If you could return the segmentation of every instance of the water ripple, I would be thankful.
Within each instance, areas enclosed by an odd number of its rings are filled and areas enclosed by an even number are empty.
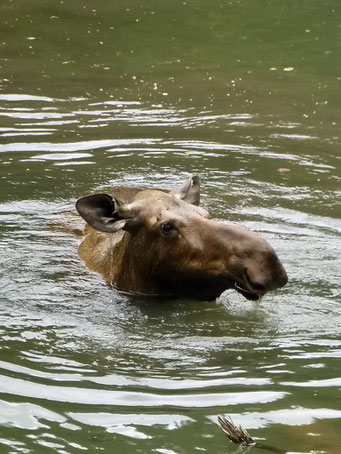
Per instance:
[[[338,240],[341,229],[337,210],[339,158],[332,152],[339,143],[339,137],[323,135],[320,127],[289,119],[246,112],[193,107],[179,108],[170,105],[128,100],[71,98],[57,99],[41,96],[1,94],[0,187],[4,202],[0,204],[1,328],[0,424],[4,433],[0,443],[20,452],[47,450],[72,453],[86,450],[83,427],[94,437],[103,440],[103,432],[115,434],[115,441],[133,452],[175,453],[185,451],[172,442],[163,442],[162,431],[182,430],[178,437],[189,445],[187,451],[211,449],[208,445],[217,434],[216,418],[218,413],[232,414],[237,423],[249,428],[278,430],[277,425],[298,427],[341,418],[334,395],[340,384],[338,361],[340,357],[339,264]],[[123,295],[108,287],[100,276],[87,270],[76,254],[83,222],[75,213],[74,202],[79,196],[113,186],[128,186],[170,189],[190,174],[199,174],[202,182],[202,203],[222,222],[243,225],[259,233],[273,244],[289,273],[289,285],[254,305],[233,291],[227,291],[215,302],[177,301],[148,301]],[[11,428],[25,430],[25,444],[12,440]],[[147,444],[138,452],[136,440]],[[299,436],[301,441],[308,434],[305,428]]]
[[[142,407],[158,407],[169,406],[181,408],[198,408],[246,404],[269,403],[283,398],[289,393],[285,392],[265,391],[245,391],[234,393],[227,392],[223,393],[205,393],[195,394],[163,395],[145,392],[121,391],[111,391],[102,389],[67,387],[40,384],[31,382],[2,375],[0,378],[0,392],[25,397],[43,399],[59,402],[72,403],[91,405],[113,405],[123,407],[129,407],[133,406]]]

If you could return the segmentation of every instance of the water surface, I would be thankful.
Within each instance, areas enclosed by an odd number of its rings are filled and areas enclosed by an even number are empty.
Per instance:
[[[0,265],[1,272],[0,327],[0,445],[3,453],[46,453],[111,452],[163,454],[249,452],[249,448],[236,448],[218,431],[217,415],[230,415],[256,439],[288,452],[337,454],[340,450],[340,359],[341,355],[340,266],[340,76],[341,10],[336,1],[292,1],[170,2],[115,2],[111,5],[83,1],[72,4],[29,1],[6,2],[1,6],[2,36],[0,98]],[[256,304],[229,290],[214,302],[145,300],[122,295],[108,287],[101,277],[86,269],[76,253],[81,238],[73,233],[84,226],[74,213],[74,202],[80,196],[113,186],[131,186],[170,189],[192,173],[201,176],[203,203],[219,221],[240,224],[258,232],[275,247],[289,274],[289,284]]]

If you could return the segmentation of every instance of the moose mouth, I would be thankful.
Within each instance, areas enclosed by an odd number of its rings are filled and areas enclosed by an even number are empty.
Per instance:
[[[242,287],[236,282],[235,281],[234,286],[235,290],[239,293],[243,295],[246,299],[254,301],[258,301],[260,300],[262,295],[256,293],[246,289]]]

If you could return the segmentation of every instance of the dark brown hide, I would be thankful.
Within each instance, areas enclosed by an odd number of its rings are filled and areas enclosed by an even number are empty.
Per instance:
[[[248,299],[256,300],[267,292],[283,286],[287,283],[287,275],[275,252],[267,242],[256,234],[242,227],[218,223],[210,218],[207,211],[199,207],[199,181],[197,177],[191,177],[180,188],[170,193],[154,190],[125,190],[115,191],[111,194],[97,194],[79,199],[77,203],[77,210],[88,223],[85,230],[85,237],[79,249],[79,254],[89,268],[102,274],[108,282],[123,291],[155,295],[173,296],[208,300],[217,298],[225,289],[234,288]]]

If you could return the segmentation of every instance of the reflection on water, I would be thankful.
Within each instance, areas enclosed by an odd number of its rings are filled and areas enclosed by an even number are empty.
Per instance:
[[[217,425],[217,415],[230,415],[257,439],[290,452],[337,454],[340,446],[340,308],[339,113],[339,12],[335,2],[303,2],[288,7],[281,3],[242,0],[228,3],[179,2],[167,7],[156,2],[118,2],[106,6],[83,1],[77,6],[35,4],[34,15],[26,1],[1,5],[6,33],[1,63],[0,100],[0,437],[1,453],[46,453],[107,452],[180,454],[197,452],[220,453],[249,451],[226,442]],[[171,189],[190,173],[201,176],[203,205],[221,222],[241,224],[260,233],[273,245],[288,271],[289,284],[255,304],[230,289],[214,302],[151,300],[126,296],[108,287],[101,277],[86,269],[77,254],[83,221],[75,215],[74,200],[83,195],[115,185]]]

